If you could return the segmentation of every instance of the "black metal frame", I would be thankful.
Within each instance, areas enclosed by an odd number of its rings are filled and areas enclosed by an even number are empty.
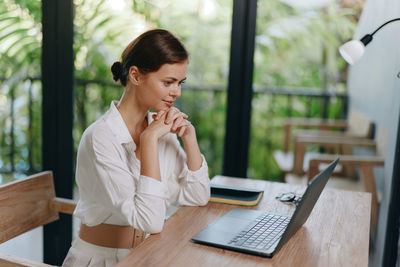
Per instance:
[[[74,79],[73,70],[73,0],[42,0],[42,9],[43,40],[42,53],[42,84],[43,92],[42,115],[42,163],[43,169],[53,171],[56,194],[61,197],[72,198],[73,188],[73,139],[72,135],[73,125],[73,83]],[[44,227],[44,263],[61,265],[68,251],[72,240],[72,216],[61,214],[59,220]]]
[[[255,38],[257,7],[257,0],[234,0],[233,5],[232,28],[231,40],[230,61],[227,110],[226,129],[224,155],[223,174],[228,176],[247,177],[248,149],[250,130],[252,90],[253,68],[253,61]]]

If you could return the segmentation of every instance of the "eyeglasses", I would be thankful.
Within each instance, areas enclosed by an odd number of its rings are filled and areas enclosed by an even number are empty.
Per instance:
[[[285,203],[292,203],[296,205],[297,206],[300,202],[302,198],[302,196],[297,194],[293,192],[286,192],[274,197],[278,200]]]

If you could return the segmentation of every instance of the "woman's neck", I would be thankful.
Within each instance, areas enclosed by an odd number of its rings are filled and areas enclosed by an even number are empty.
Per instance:
[[[131,135],[136,144],[138,144],[140,139],[140,135],[147,126],[147,119],[146,114],[147,116],[148,109],[140,104],[135,96],[134,92],[134,88],[129,88],[127,87],[124,92],[121,98],[117,107]]]

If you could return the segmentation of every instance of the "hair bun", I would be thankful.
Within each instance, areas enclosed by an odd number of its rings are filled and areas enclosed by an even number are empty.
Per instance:
[[[114,62],[111,68],[111,71],[113,75],[113,79],[116,81],[119,81],[117,80],[121,79],[122,71],[122,66],[121,62],[117,61],[118,62]]]

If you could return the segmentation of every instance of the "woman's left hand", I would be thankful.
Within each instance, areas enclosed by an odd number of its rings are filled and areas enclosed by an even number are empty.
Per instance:
[[[153,115],[155,120],[164,120],[165,125],[172,124],[169,132],[176,133],[182,140],[187,157],[187,165],[189,170],[195,171],[201,168],[203,160],[201,154],[197,141],[195,127],[187,120],[188,116],[180,111],[176,107],[171,107],[171,108],[164,110],[159,111],[158,114]]]
[[[195,133],[195,129],[193,125],[189,121],[185,119],[183,120],[179,120],[179,122],[178,123],[178,118],[174,123],[174,124],[171,128],[171,132],[174,133],[176,133],[179,137],[184,138],[192,133]]]

